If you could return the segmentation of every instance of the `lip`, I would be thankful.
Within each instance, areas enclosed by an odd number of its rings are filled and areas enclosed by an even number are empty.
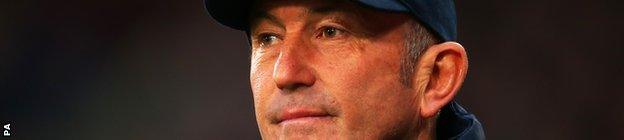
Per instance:
[[[278,124],[282,124],[287,122],[304,121],[312,121],[331,117],[331,115],[325,111],[321,109],[309,108],[290,108],[282,111],[278,118]]]

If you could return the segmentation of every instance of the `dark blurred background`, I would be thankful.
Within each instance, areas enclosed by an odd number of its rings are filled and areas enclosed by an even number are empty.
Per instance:
[[[109,0],[99,1],[77,0],[1,0],[0,6],[0,124],[11,123],[11,137],[0,138],[20,140],[92,139],[97,140],[124,139],[259,139],[248,80],[249,66],[249,52],[244,33],[217,25],[203,10],[202,0]],[[485,0],[477,1],[457,0],[459,23],[459,42],[468,49],[470,60],[469,74],[458,100],[481,119],[489,139],[624,139],[624,36],[624,5],[618,0]]]

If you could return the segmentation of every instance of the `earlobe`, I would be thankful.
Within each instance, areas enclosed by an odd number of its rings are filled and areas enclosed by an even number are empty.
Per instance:
[[[452,100],[461,86],[465,78],[468,65],[466,52],[462,46],[455,42],[446,42],[432,46],[426,51],[424,52],[419,60],[418,71],[416,75],[419,80],[415,82],[420,82],[419,88],[424,89],[423,93],[420,97],[420,113],[422,117],[427,118],[433,117],[441,108]]]

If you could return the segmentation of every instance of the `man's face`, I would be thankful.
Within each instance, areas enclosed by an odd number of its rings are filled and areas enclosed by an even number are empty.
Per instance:
[[[401,60],[403,56],[406,40],[405,35],[410,29],[410,15],[374,10],[352,2],[351,1],[280,1],[260,2],[256,6],[252,16],[251,30],[252,48],[250,79],[252,87],[257,121],[262,135],[264,139],[300,138],[305,137],[363,139],[390,138],[410,133],[418,122],[418,98],[417,91],[400,83]]]

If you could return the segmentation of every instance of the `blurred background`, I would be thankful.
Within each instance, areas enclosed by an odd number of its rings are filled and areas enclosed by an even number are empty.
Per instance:
[[[249,66],[249,51],[244,33],[220,26],[203,11],[202,0],[114,0],[96,1],[74,0],[1,0],[0,8],[0,124],[11,124],[11,137],[0,137],[4,139],[35,140],[91,139],[95,140],[174,139],[259,139],[248,80]],[[488,139],[624,139],[624,29],[623,2],[616,0],[485,0],[476,1],[457,0],[459,40],[469,51],[470,65],[468,77],[457,99],[481,120]]]

